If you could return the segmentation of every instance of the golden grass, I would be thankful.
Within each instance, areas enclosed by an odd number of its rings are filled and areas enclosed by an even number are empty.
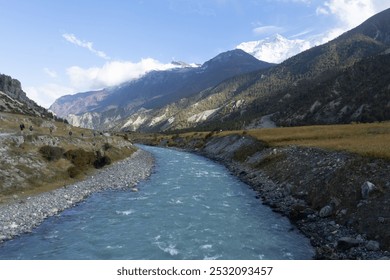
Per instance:
[[[311,126],[265,129],[255,129],[246,131],[247,134],[252,136],[267,143],[271,146],[285,146],[292,145],[301,146],[318,147],[333,150],[350,152],[370,157],[390,159],[390,122],[385,122],[381,123],[361,124],[333,125]],[[223,132],[219,135],[225,135],[235,133],[243,133],[243,131],[230,131],[228,132]]]
[[[215,137],[236,134],[244,134],[252,136],[266,143],[270,146],[277,147],[289,146],[291,145],[309,147],[317,147],[331,150],[351,152],[368,157],[390,159],[390,122],[384,122],[380,123],[356,124],[332,125],[326,125],[291,127],[263,129],[242,130],[215,132],[187,132],[179,135],[187,141],[194,139],[205,139],[212,134]],[[168,145],[174,144],[173,140],[177,135],[151,134],[136,134],[135,141],[139,139],[144,140],[148,140],[156,145],[163,139],[168,140]]]

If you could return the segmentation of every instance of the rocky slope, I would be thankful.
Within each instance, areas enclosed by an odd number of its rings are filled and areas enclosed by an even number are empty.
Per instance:
[[[192,150],[218,161],[225,165],[235,174],[257,191],[262,202],[268,205],[274,210],[290,218],[304,234],[310,238],[312,244],[316,249],[316,259],[389,259],[390,236],[387,230],[390,224],[390,177],[388,171],[390,167],[390,162],[385,160],[366,158],[348,153],[327,151],[317,148],[284,147],[276,148],[270,148],[264,143],[249,136],[236,134],[222,137],[214,136],[187,139],[179,136],[173,138],[169,144],[174,146]],[[150,144],[167,145],[166,140],[158,140]]]
[[[46,118],[0,112],[0,203],[6,200],[14,194],[23,194],[34,193],[51,190],[60,187],[65,183],[80,180],[83,176],[96,168],[100,168],[105,165],[128,156],[135,151],[135,147],[127,140],[121,136],[109,135],[85,129],[75,128],[62,122],[57,122],[50,118]],[[25,129],[20,131],[19,124],[25,124]]]

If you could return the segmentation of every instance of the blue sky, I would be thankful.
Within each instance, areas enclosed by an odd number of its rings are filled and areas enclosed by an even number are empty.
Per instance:
[[[375,13],[390,7],[389,0],[331,0],[327,1],[307,0],[129,0],[12,0],[0,0],[0,22],[2,39],[0,45],[0,72],[20,80],[28,96],[47,108],[56,98],[63,95],[115,85],[127,80],[135,78],[152,69],[169,69],[171,60],[179,60],[191,63],[203,63],[221,52],[233,49],[242,42],[260,40],[278,33],[290,39],[302,39],[322,43],[357,25]]]

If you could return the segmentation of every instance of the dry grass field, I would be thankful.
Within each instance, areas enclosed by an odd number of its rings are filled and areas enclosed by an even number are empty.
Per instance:
[[[330,150],[343,151],[354,153],[368,157],[390,159],[390,122],[384,122],[380,123],[355,124],[335,125],[326,125],[276,128],[213,132],[191,132],[180,134],[170,135],[150,134],[137,136],[152,142],[160,141],[165,138],[169,144],[175,145],[173,139],[179,136],[187,141],[194,139],[204,139],[213,136],[223,136],[233,134],[243,134],[250,135],[266,143],[272,147],[279,147],[293,145],[297,146],[316,147],[322,148]]]
[[[249,130],[247,133],[267,143],[271,146],[282,146],[291,145],[317,147],[333,150],[344,151],[359,154],[364,156],[390,159],[390,122],[383,123],[361,124],[335,125],[319,126],[291,127],[287,128],[265,129]]]

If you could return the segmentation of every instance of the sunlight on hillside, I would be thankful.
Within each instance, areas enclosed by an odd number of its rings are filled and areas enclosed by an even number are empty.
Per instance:
[[[292,145],[318,147],[334,150],[352,152],[366,156],[384,158],[390,158],[390,122],[382,122],[384,123],[362,124],[334,125],[320,126],[289,127],[289,128],[263,129],[248,130],[247,133],[267,143],[272,146],[283,146]],[[226,131],[226,134],[231,133]]]

